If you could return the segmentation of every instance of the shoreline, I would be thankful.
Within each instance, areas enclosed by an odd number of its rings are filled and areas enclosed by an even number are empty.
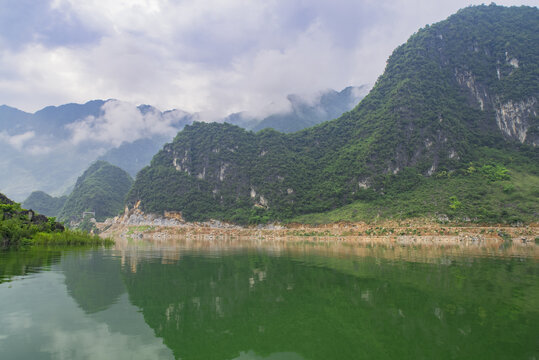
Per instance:
[[[301,224],[275,224],[264,227],[243,227],[219,222],[197,223],[181,222],[174,226],[166,225],[137,225],[118,221],[105,229],[103,223],[97,225],[103,228],[100,237],[108,237],[120,243],[136,240],[148,241],[157,245],[182,245],[205,247],[238,247],[261,246],[278,244],[327,246],[334,245],[349,247],[383,246],[388,247],[450,247],[488,249],[494,250],[502,248],[515,247],[517,254],[524,250],[528,257],[531,252],[533,258],[539,258],[539,223],[522,226],[493,225],[475,224],[441,224],[421,219],[408,221],[385,221],[374,224],[358,223],[338,223],[314,226]]]

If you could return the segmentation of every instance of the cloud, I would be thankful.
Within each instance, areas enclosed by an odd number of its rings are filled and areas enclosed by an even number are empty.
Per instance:
[[[48,154],[52,152],[53,151],[53,147],[45,145],[32,145],[25,149],[28,154],[35,156],[43,156]]]
[[[0,97],[9,104],[28,110],[35,110],[46,105],[85,101],[97,98],[114,98],[136,103],[148,103],[164,109],[179,108],[191,112],[202,112],[209,120],[238,111],[265,112],[264,107],[270,102],[278,110],[286,105],[285,96],[290,93],[309,93],[328,88],[339,90],[347,86],[373,83],[384,69],[385,62],[395,47],[402,43],[421,26],[441,20],[470,3],[479,4],[482,0],[433,1],[429,0],[281,0],[261,1],[239,0],[174,1],[170,0],[38,0],[34,1],[6,0],[0,6],[0,14],[9,12],[11,21],[5,24],[0,21]],[[505,0],[502,4],[536,4],[536,0]],[[19,35],[15,36],[9,24],[20,27]],[[17,21],[23,21],[23,25],[13,25]]]
[[[182,117],[187,115],[183,112],[179,111],[174,111],[163,114],[156,109],[152,108],[142,113],[140,109],[131,103],[113,100],[109,100],[102,107],[103,115],[98,117],[89,116],[84,119],[66,125],[66,128],[71,131],[71,135],[70,142],[76,145],[86,141],[93,141],[118,146],[124,142],[131,142],[143,138],[149,138],[156,135],[174,135],[178,130],[175,126]]]
[[[65,9],[57,9],[51,6],[51,0],[17,0],[13,1],[2,1],[2,5],[0,5],[0,42],[4,47],[12,49],[17,49],[25,45],[30,42],[38,42],[50,46],[60,46],[78,44],[85,44],[94,41],[98,35],[88,28],[84,26],[76,14]]]
[[[49,354],[51,358],[60,359],[68,359],[72,358],[85,359],[103,359],[110,358],[113,353],[113,358],[118,359],[131,359],[135,358],[150,359],[169,359],[171,356],[171,351],[158,339],[151,338],[141,343],[140,339],[130,335],[112,331],[108,325],[85,320],[81,322],[88,327],[84,329],[67,329],[64,324],[53,323],[43,332],[48,334],[47,340],[39,351]]]
[[[7,132],[3,131],[1,132],[0,133],[0,141],[1,141],[8,144],[17,150],[21,151],[24,145],[27,141],[32,139],[36,136],[34,131],[29,131],[21,134],[13,135],[9,135]]]
[[[91,316],[85,315],[68,294],[64,282],[64,275],[59,272],[42,272],[18,282],[13,282],[11,290],[2,292],[2,300],[10,304],[9,309],[4,309],[0,318],[0,346],[5,357],[16,359],[32,357],[58,359],[168,359],[173,358],[172,351],[166,347],[162,339],[155,336],[152,329],[147,325],[138,309],[130,304],[125,293],[118,302],[100,314],[109,313],[104,320],[97,313]],[[110,314],[121,314],[121,316],[110,316]],[[39,297],[43,301],[36,301]]]

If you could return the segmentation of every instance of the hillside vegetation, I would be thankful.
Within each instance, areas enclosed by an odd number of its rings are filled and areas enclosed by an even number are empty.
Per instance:
[[[67,196],[54,197],[42,191],[33,191],[30,195],[21,205],[25,208],[32,209],[44,215],[53,217],[57,216],[67,200]]]
[[[539,120],[538,116],[539,76],[539,9],[530,7],[507,8],[491,5],[465,8],[446,20],[419,30],[403,45],[396,49],[388,60],[385,71],[369,94],[356,108],[337,119],[291,134],[284,134],[268,129],[255,133],[227,124],[195,123],[182,131],[153,158],[150,166],[140,171],[128,196],[129,204],[141,200],[142,208],[148,212],[182,211],[187,220],[215,218],[245,223],[298,219],[307,221],[368,219],[374,217],[445,216],[456,219],[495,222],[537,221],[539,185]]]
[[[54,217],[48,218],[31,210],[22,209],[19,204],[12,201],[0,193],[0,250],[23,247],[34,245],[98,245],[112,242],[108,239],[102,239],[97,236],[91,236],[87,234],[75,231],[66,230],[62,224],[56,221]]]
[[[95,216],[96,220],[101,221],[109,217],[115,216],[123,210],[124,200],[127,193],[133,182],[132,178],[123,170],[104,161],[96,161],[79,177],[72,192],[68,197],[58,216],[60,220],[65,221],[73,219],[77,221],[82,219],[83,212],[95,212]]]

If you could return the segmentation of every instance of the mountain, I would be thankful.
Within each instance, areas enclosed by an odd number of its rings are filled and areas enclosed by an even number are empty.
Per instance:
[[[321,93],[313,101],[294,94],[286,96],[290,106],[290,112],[272,114],[260,120],[250,116],[246,113],[237,113],[229,115],[224,121],[244,128],[249,130],[258,131],[266,128],[270,128],[282,132],[293,132],[301,130],[338,117],[344,113],[351,110],[368,92],[368,86],[364,85],[357,87],[348,87],[340,92],[331,89]]]
[[[125,170],[134,178],[138,172],[138,171],[149,164],[154,154],[157,153],[168,140],[167,138],[157,137],[136,140],[132,142],[124,142],[119,147],[111,149],[97,159],[106,161]]]
[[[351,111],[334,120],[292,134],[284,134],[269,130],[253,133],[232,125],[196,123],[186,127],[152,159],[151,165],[140,171],[128,196],[129,204],[141,200],[142,209],[151,212],[170,210],[182,211],[186,219],[217,218],[241,222],[256,222],[274,219],[290,219],[302,214],[332,211],[349,204],[356,205],[352,219],[381,216],[396,217],[441,215],[479,221],[536,221],[539,210],[536,200],[539,196],[538,114],[539,80],[539,9],[532,7],[503,7],[492,5],[465,8],[446,20],[420,30],[395,50],[387,62],[385,71],[368,95]]]
[[[15,128],[22,128],[26,126],[27,121],[31,118],[32,114],[27,113],[18,109],[4,105],[0,105],[0,129],[4,129],[8,127]]]
[[[179,131],[187,124],[200,119],[200,114],[192,114],[179,110],[161,111],[153,106],[144,104],[137,106],[115,100],[93,100],[83,104],[67,104],[59,106],[49,106],[32,114],[4,105],[0,106],[0,150],[4,155],[0,162],[0,172],[8,175],[0,177],[0,189],[16,199],[22,200],[37,188],[57,196],[68,192],[80,174],[95,160],[103,160],[120,167],[134,177],[140,169],[149,164],[154,154]],[[298,130],[336,117],[352,108],[366,90],[366,86],[348,88],[340,92],[332,90],[325,91],[310,100],[297,95],[288,96],[291,112],[284,114],[274,114],[264,119],[250,117],[245,112],[230,115],[222,121],[233,122],[249,129],[271,127],[285,131]]]
[[[51,217],[57,216],[60,211],[67,200],[67,196],[53,197],[42,191],[35,191],[30,194],[30,196],[21,204],[23,208],[32,209],[42,214]]]
[[[83,104],[67,104],[59,106],[49,106],[32,114],[4,105],[0,107],[0,150],[4,155],[0,163],[0,172],[7,175],[0,177],[0,189],[16,199],[23,199],[38,188],[52,195],[63,195],[75,182],[78,176],[96,159],[102,158],[124,167],[134,176],[138,170],[147,165],[153,155],[187,123],[191,123],[196,116],[177,110],[162,112],[148,105],[137,106],[115,100],[93,100]],[[147,129],[147,123],[153,123],[153,128]],[[116,137],[123,139],[120,144]],[[132,142],[138,142],[132,147]]]
[[[86,102],[85,104],[78,104],[72,103],[59,106],[48,106],[34,113],[32,117],[32,130],[49,134],[55,137],[65,136],[69,136],[69,129],[65,126],[76,120],[84,119],[89,116],[98,117],[103,114],[102,106],[107,102],[99,99]]]
[[[64,221],[72,219],[78,220],[82,219],[83,212],[95,212],[95,217],[99,222],[108,217],[115,216],[123,210],[124,199],[133,182],[132,178],[123,170],[104,161],[96,161],[79,177],[72,192],[68,197],[58,215],[59,219]]]
[[[65,125],[70,122],[75,122],[88,116],[99,115],[99,107],[104,101],[92,101],[85,104],[68,104],[57,107],[48,107],[31,114],[6,106],[0,106],[0,151],[4,154],[0,164],[0,172],[6,175],[0,177],[0,189],[19,201],[27,197],[33,190],[41,189],[47,192],[59,195],[75,182],[76,178],[96,157],[101,150],[93,149],[85,145],[77,146],[69,142]]]

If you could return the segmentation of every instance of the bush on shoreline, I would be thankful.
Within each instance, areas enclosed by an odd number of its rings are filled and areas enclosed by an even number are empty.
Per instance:
[[[15,248],[37,245],[98,245],[111,244],[113,240],[107,239],[102,239],[96,235],[93,235],[79,231],[68,230],[54,218],[48,218],[42,215],[37,214],[31,210],[26,210],[21,208],[20,204],[13,202],[0,193],[0,249]]]

